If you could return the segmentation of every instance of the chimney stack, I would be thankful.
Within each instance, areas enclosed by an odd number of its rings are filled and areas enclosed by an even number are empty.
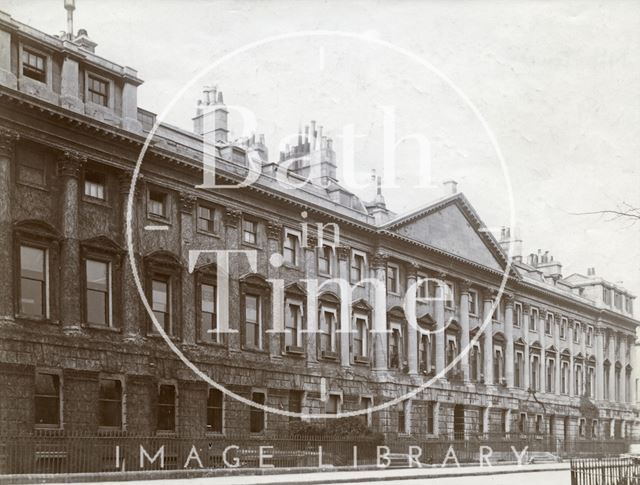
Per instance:
[[[224,103],[222,91],[218,91],[217,87],[204,86],[203,91],[203,99],[198,101],[198,105],[196,115],[193,119],[195,133],[204,137],[204,141],[212,144],[221,143],[225,144],[228,143],[228,112]]]
[[[522,240],[518,228],[511,229],[511,228],[506,226],[501,228],[501,231],[499,243],[504,251],[508,254],[509,249],[511,245],[512,261],[522,262]],[[530,257],[530,265],[531,263],[531,255]]]
[[[73,13],[75,9],[75,0],[64,0],[64,7],[67,12],[67,36],[69,40],[73,40],[74,34],[73,35],[74,30],[73,23]]]
[[[448,180],[443,182],[443,185],[445,189],[445,195],[452,195],[457,193],[457,187],[458,183],[454,180]]]
[[[594,267],[591,267],[587,268],[587,276],[595,276],[596,272]]]

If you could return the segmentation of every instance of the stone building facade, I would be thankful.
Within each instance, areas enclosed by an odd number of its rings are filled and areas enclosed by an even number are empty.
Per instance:
[[[547,254],[516,255],[510,268],[503,245],[519,243],[506,230],[498,241],[487,230],[466,197],[448,182],[446,196],[409,214],[392,214],[380,193],[371,203],[361,200],[338,183],[332,143],[314,122],[277,161],[270,161],[262,137],[229,141],[222,93],[208,88],[196,114],[193,133],[160,123],[147,152],[133,194],[132,241],[140,283],[157,320],[179,350],[212,379],[244,398],[282,410],[312,414],[351,411],[380,405],[421,386],[469,349],[447,373],[412,398],[362,417],[374,428],[391,436],[446,437],[513,432],[550,434],[566,440],[633,436],[637,427],[634,299],[627,291],[596,276],[595,271],[563,277],[560,265]],[[28,433],[40,428],[95,433],[108,429],[143,434],[157,433],[270,434],[287,428],[292,418],[246,406],[209,386],[184,365],[161,337],[141,301],[127,252],[127,206],[135,164],[156,116],[137,106],[138,73],[97,56],[86,32],[49,36],[0,13],[0,267],[4,269],[0,284],[0,423],[5,432]],[[260,179],[245,188],[203,189],[205,153],[215,158],[217,183],[236,184],[247,175],[250,160],[260,165]],[[242,254],[230,255],[227,277],[211,252],[200,255],[191,269],[189,263],[194,250],[235,250],[256,253],[255,266]],[[352,282],[352,305],[345,304],[333,277]],[[285,170],[287,181],[312,180],[294,190],[284,190],[277,180]],[[329,282],[316,292],[304,280]],[[407,311],[416,314],[418,330],[407,321]],[[230,333],[215,332],[228,321]],[[280,324],[290,331],[285,334],[273,332]],[[403,298],[414,287],[418,298]]]

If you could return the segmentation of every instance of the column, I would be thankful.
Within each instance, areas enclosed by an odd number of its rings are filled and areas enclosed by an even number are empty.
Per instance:
[[[387,370],[387,339],[386,276],[386,269],[387,255],[383,253],[377,253],[372,260],[372,266],[377,284],[375,285],[373,334],[374,340],[374,370],[379,371]]]
[[[125,250],[124,261],[122,267],[121,300],[123,304],[122,319],[123,336],[126,341],[135,342],[141,342],[143,324],[146,318],[146,312],[142,309],[140,297],[135,281],[128,248],[127,237],[127,220],[128,214],[127,207],[131,184],[132,171],[126,170],[119,173],[121,214],[121,236]],[[131,221],[133,255],[136,261],[138,272],[142,272],[142,263],[139,251],[140,245],[140,231],[142,216],[140,212],[142,208],[141,200],[145,191],[143,182],[139,176],[134,189],[134,197],[132,206]]]
[[[556,349],[555,370],[555,394],[560,396],[561,392],[561,360],[560,337],[560,328],[562,320],[562,315],[557,312],[554,316],[554,327],[552,330],[554,333],[554,345]]]
[[[350,345],[350,334],[346,332],[351,331],[351,307],[343,303],[340,307],[340,326],[341,330],[345,329],[347,331],[340,333],[341,351],[341,363],[344,368],[350,366],[350,355],[349,351]],[[338,250],[338,262],[339,278],[346,282],[350,282],[350,268],[349,264],[350,252],[351,252],[349,247],[340,247]]]
[[[442,273],[438,277],[436,290],[435,309],[434,316],[436,321],[435,346],[436,375],[442,372],[445,366],[445,348],[446,344],[445,337],[445,313],[444,309],[445,291],[445,280],[446,275]],[[444,379],[446,376],[442,376]]]
[[[505,375],[507,386],[511,389],[514,385],[514,349],[513,326],[513,295],[509,294],[503,294],[503,298],[505,298],[505,317],[504,326],[506,343],[505,344]]]
[[[0,267],[5,275],[0,280],[0,322],[13,322],[15,314],[13,281],[14,269],[14,264],[12,234],[12,226],[13,218],[12,207],[14,187],[12,164],[15,142],[19,137],[16,132],[0,128]]]
[[[609,330],[609,344],[608,349],[610,366],[609,373],[609,401],[614,402],[616,401],[615,390],[616,375],[615,342],[615,332]]]
[[[408,265],[407,286],[405,317],[409,322],[409,315],[411,315],[412,320],[417,326],[416,303],[416,299],[417,265],[411,264]],[[408,350],[407,355],[408,361],[409,375],[418,375],[418,330],[408,323],[407,328],[407,344]]]
[[[546,348],[545,327],[545,323],[546,319],[547,309],[543,308],[539,308],[539,319],[537,327],[538,329],[539,340],[541,348],[540,353],[540,372],[539,376],[540,384],[540,392],[546,392]]]
[[[318,314],[318,289],[314,284],[310,285],[307,283],[306,287],[307,291],[306,306],[306,328],[305,332],[306,354],[309,362],[314,362],[317,360]],[[305,269],[305,280],[318,283],[316,264],[317,266],[317,253],[318,239],[316,235],[308,234],[306,244],[302,247]],[[336,338],[340,338],[339,347],[341,351],[342,359],[342,366],[349,365],[349,360],[348,335],[347,333],[346,364],[344,359],[345,347],[343,329],[349,329],[349,321],[344,322],[344,313],[349,311],[348,305],[340,305],[341,310],[341,314],[336,324],[339,325],[336,336]],[[270,223],[267,230],[282,234],[282,227],[278,224]],[[279,236],[278,238],[278,248],[279,246]]]
[[[596,400],[604,400],[604,369],[603,365],[604,361],[604,331],[598,322],[595,329],[595,342],[596,364],[596,383],[595,396]]]
[[[194,296],[198,290],[195,283],[195,275],[188,272],[188,268],[184,268],[182,282],[182,303],[181,307],[182,311],[181,333],[182,341],[186,346],[195,345],[196,341],[196,312]],[[194,240],[194,228],[193,211],[196,201],[196,197],[190,194],[184,193],[179,194],[179,211],[181,235],[182,255],[183,261],[189,261],[189,250]]]
[[[351,333],[353,330],[351,320],[351,304],[347,305],[344,301],[340,306],[340,333],[338,334],[340,337],[340,362],[343,367],[351,367],[351,355],[349,351],[351,346]],[[349,259],[350,247],[342,250],[342,257],[339,258],[338,269],[340,272],[340,279],[349,282]]]
[[[567,337],[569,340],[570,357],[569,362],[569,396],[573,397],[575,393],[574,384],[574,354],[575,352],[573,346],[574,336],[574,321],[569,319],[568,324],[568,333]]]
[[[494,293],[494,290],[485,290],[483,297],[483,325],[488,319],[488,323],[483,332],[483,343],[484,347],[483,351],[484,375],[484,383],[488,385],[494,385],[493,372],[493,313],[492,309]]]
[[[272,328],[269,330],[279,330],[275,327],[276,322],[280,322],[284,327],[284,284],[273,284],[271,297],[272,317]],[[281,255],[281,247],[282,225],[271,220],[267,225],[266,231],[267,235],[267,261],[270,261],[272,256],[276,254]],[[282,356],[281,341],[282,333],[275,331],[267,331],[266,335],[269,343],[269,352],[271,360],[281,360]],[[311,298],[307,300],[307,330],[317,329],[317,312],[315,308],[310,308],[312,303],[316,301],[317,296],[317,292],[310,290],[307,285],[308,294]],[[270,280],[277,280],[281,279],[281,267],[277,265],[267,264],[267,273]],[[315,340],[316,334],[309,334],[308,344],[313,340],[313,353],[307,346],[307,358],[310,360],[316,360],[315,345]]]
[[[530,387],[530,363],[529,342],[529,338],[530,317],[531,319],[530,310],[530,305],[526,303],[523,303],[523,333],[525,342],[523,360],[523,379],[524,387],[527,391]]]
[[[239,301],[241,302],[240,285],[229,283],[227,296],[220,292],[220,284],[218,291],[218,320],[228,322],[228,327],[226,337],[229,353],[240,352],[242,333],[240,327],[241,318]],[[225,245],[226,250],[240,249],[240,243],[241,231],[239,226],[242,219],[242,211],[228,207],[223,214]],[[229,255],[229,282],[238,280],[240,276],[239,272],[242,262],[247,261],[245,255]],[[272,322],[276,322],[278,317],[282,321],[284,313],[284,296],[283,291],[275,296],[280,298],[277,304],[272,305]],[[277,349],[281,348],[278,341]]]
[[[60,197],[60,211],[62,215],[62,238],[60,250],[61,269],[60,274],[61,278],[60,283],[61,306],[60,311],[62,326],[65,333],[70,334],[79,334],[81,330],[81,296],[80,277],[81,273],[78,219],[79,207],[79,178],[82,167],[87,158],[76,152],[65,151],[58,161],[58,174],[62,183],[62,189]]]
[[[619,334],[620,342],[620,361],[622,366],[621,370],[620,381],[620,402],[622,403],[626,402],[626,336],[623,332]]]
[[[466,280],[460,284],[460,314],[461,336],[461,352],[464,352],[461,362],[461,367],[463,375],[463,379],[466,384],[470,379],[469,356],[470,328],[469,319],[469,299],[470,281]]]

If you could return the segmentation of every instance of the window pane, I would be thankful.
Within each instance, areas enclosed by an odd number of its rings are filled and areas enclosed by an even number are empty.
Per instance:
[[[201,284],[202,298],[202,311],[210,313],[215,313],[215,287],[211,285],[205,284]]]
[[[108,310],[107,293],[91,290],[87,290],[87,322],[90,323],[104,325],[108,323]]]
[[[253,295],[246,295],[245,300],[245,312],[247,322],[258,322],[258,297]]]
[[[160,430],[171,431],[175,429],[175,388],[171,385],[162,385],[159,390],[157,414],[157,428]]]
[[[45,252],[43,249],[36,248],[25,246],[21,246],[21,275],[27,277],[40,280],[44,280],[44,274]]]
[[[260,432],[264,430],[264,412],[262,409],[256,408],[252,406],[250,409],[250,432]],[[265,395],[262,393],[253,393],[252,397],[252,401],[259,404],[264,405],[265,401]]]
[[[40,316],[44,316],[44,296],[43,298],[44,283],[39,281],[22,278],[21,281],[21,289],[20,312],[26,315]]]
[[[167,304],[168,302],[168,286],[166,281],[153,280],[152,285],[152,290],[153,310],[164,312],[166,313],[168,308]]]
[[[86,267],[87,287],[94,290],[103,291],[108,291],[108,263],[102,262],[101,261],[87,260],[86,263]]]
[[[222,404],[223,400],[222,392],[216,389],[210,389],[207,402],[207,427],[208,431],[217,432],[222,432],[223,424]]]
[[[35,392],[35,424],[59,425],[60,420],[60,413],[59,376],[52,374],[36,373]]]

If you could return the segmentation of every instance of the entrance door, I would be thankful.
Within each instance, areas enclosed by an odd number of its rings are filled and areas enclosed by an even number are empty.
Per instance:
[[[454,428],[454,439],[459,440],[464,439],[465,435],[465,428],[464,407],[461,405],[456,405],[454,408],[454,416],[453,420]]]

